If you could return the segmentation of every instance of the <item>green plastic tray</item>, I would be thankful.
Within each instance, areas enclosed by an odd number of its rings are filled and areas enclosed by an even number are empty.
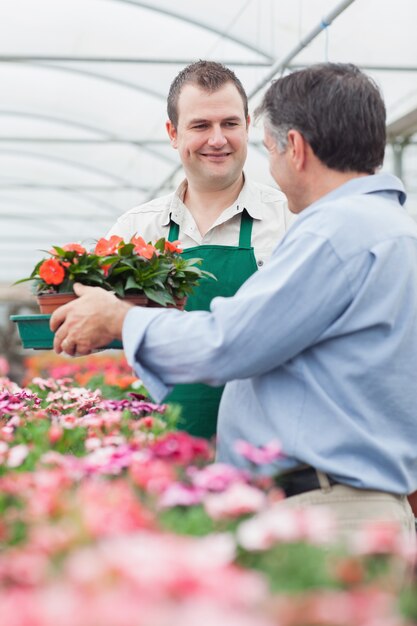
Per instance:
[[[49,325],[50,315],[44,314],[36,315],[16,315],[10,316],[10,319],[17,324],[20,337],[24,348],[44,350],[49,350],[53,348],[54,333],[50,330]],[[111,342],[109,345],[104,346],[102,349],[122,349],[122,344],[119,340]]]

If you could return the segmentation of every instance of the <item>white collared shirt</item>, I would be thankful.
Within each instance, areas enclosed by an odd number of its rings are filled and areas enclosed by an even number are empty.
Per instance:
[[[294,218],[288,209],[285,195],[278,189],[251,181],[246,178],[239,196],[231,206],[224,210],[206,234],[202,236],[191,213],[183,202],[187,181],[183,181],[175,192],[135,207],[121,216],[106,236],[117,235],[127,240],[134,235],[142,236],[147,241],[154,241],[161,237],[168,237],[170,221],[173,221],[179,225],[179,239],[184,249],[201,245],[220,245],[237,246],[239,242],[240,222],[240,214],[245,208],[253,220],[252,241],[258,266],[261,267],[270,257],[275,246],[288,229]]]

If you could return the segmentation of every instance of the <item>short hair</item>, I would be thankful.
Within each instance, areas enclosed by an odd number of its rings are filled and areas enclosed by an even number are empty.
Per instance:
[[[255,116],[265,115],[265,125],[275,139],[280,149],[285,149],[289,130],[294,129],[300,132],[320,161],[329,168],[342,172],[353,171],[371,174],[383,163],[386,139],[386,111],[382,95],[373,80],[352,64],[325,63],[314,65],[290,74],[273,82],[266,93],[262,102],[255,112]]]
[[[181,91],[186,84],[191,84],[199,87],[209,93],[212,93],[218,90],[228,83],[232,83],[238,91],[242,99],[244,108],[245,120],[248,116],[248,102],[247,95],[242,84],[233,71],[219,63],[211,61],[199,60],[199,61],[189,65],[179,72],[171,84],[167,101],[167,108],[168,116],[175,128],[178,124],[178,102]]]

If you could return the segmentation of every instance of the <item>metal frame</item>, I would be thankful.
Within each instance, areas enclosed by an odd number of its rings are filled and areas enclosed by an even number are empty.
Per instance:
[[[184,14],[155,5],[155,2],[152,4],[138,0],[109,0],[112,1],[130,5],[168,16],[179,20],[215,34],[224,37],[225,32],[211,25]],[[235,43],[264,57],[265,60],[272,61],[271,55],[265,50],[260,47],[255,46],[249,42],[228,33],[226,38]]]
[[[21,64],[53,70],[60,72],[65,72],[77,74],[104,81],[113,83],[122,87],[140,92],[160,100],[165,100],[165,94],[160,93],[138,84],[123,80],[104,74],[95,71],[91,71],[83,69],[60,65],[56,65],[53,63],[47,63],[29,60],[25,61],[20,61],[15,63]],[[14,63],[11,60],[10,63]]]
[[[49,55],[28,54],[20,55],[5,55],[0,54],[0,63],[25,63],[29,62],[56,63],[81,63],[104,64],[127,64],[150,65],[171,65],[186,66],[194,62],[196,59],[160,58],[132,57],[114,57],[92,56]],[[271,62],[267,60],[263,61],[252,61],[226,60],[218,61],[226,66],[247,67],[271,67]]]
[[[0,116],[20,117],[27,117],[48,122],[56,123],[65,126],[99,134],[103,136],[102,140],[111,142],[132,143],[132,147],[135,147],[171,164],[176,163],[176,160],[165,155],[149,147],[153,141],[130,142],[130,140],[122,138],[99,127],[77,121],[72,120],[68,118],[36,113],[36,112],[4,110],[0,110]],[[86,138],[79,141],[87,142],[89,141],[93,142],[98,140],[94,139]],[[4,141],[9,141],[5,136]]]
[[[49,155],[28,150],[0,148],[0,154],[14,154],[23,155],[29,158],[34,158],[37,160],[42,160],[54,162],[64,166],[83,170],[95,175],[99,175],[119,183],[123,185],[125,188],[129,188],[135,191],[147,191],[147,188],[144,188],[138,185],[133,185],[127,180],[100,168],[66,158],[53,155]]]

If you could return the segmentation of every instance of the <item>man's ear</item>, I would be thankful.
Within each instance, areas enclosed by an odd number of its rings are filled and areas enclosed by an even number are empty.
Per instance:
[[[250,122],[251,124],[251,119],[250,115],[248,115],[246,120],[246,124],[247,130],[249,130]]]
[[[288,147],[291,158],[295,167],[300,172],[304,167],[306,161],[308,145],[302,134],[298,131],[294,129],[290,129],[288,133]]]
[[[173,123],[169,120],[166,123],[166,128],[170,141],[172,147],[176,149],[177,147],[177,130]]]

